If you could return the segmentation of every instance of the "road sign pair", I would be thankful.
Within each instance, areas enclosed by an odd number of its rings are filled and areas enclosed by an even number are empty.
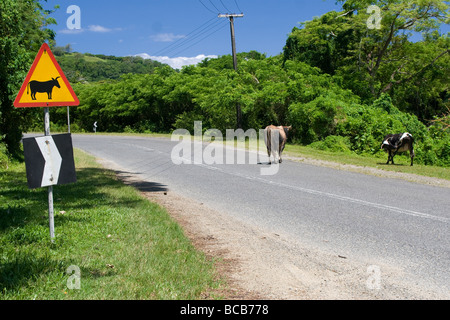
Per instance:
[[[38,107],[44,107],[45,113],[44,121],[45,129],[45,137],[23,139],[28,185],[32,189],[48,186],[49,214],[49,225],[52,242],[55,237],[54,226],[53,185],[72,183],[76,182],[76,178],[71,134],[50,136],[50,124],[49,107],[78,106],[79,100],[47,44],[43,43],[14,102],[15,108]]]

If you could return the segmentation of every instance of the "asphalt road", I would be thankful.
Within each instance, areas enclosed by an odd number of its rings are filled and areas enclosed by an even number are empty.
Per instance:
[[[206,164],[198,158],[190,164],[175,165],[171,156],[175,147],[180,147],[179,142],[173,142],[167,139],[115,136],[73,135],[74,146],[100,158],[115,162],[127,172],[138,174],[143,179],[160,189],[166,189],[196,200],[242,221],[274,233],[288,237],[310,247],[342,256],[391,266],[401,269],[405,278],[448,299],[450,291],[450,189],[435,187],[394,179],[389,179],[289,161],[284,161],[275,175],[262,175],[263,170],[270,170],[266,156],[261,156],[258,164],[247,159],[245,164]]]

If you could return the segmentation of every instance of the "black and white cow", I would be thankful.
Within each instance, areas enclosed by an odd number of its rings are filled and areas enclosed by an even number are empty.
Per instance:
[[[406,132],[402,134],[390,134],[385,137],[383,142],[380,148],[384,150],[388,153],[388,160],[386,164],[390,162],[394,163],[393,159],[396,154],[400,152],[404,152],[409,151],[411,160],[411,166],[413,166],[413,158],[415,157],[414,148],[414,139],[411,134]]]

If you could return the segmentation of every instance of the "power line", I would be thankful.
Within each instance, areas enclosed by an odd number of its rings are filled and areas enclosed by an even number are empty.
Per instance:
[[[218,17],[214,17],[195,29],[185,36],[175,41],[169,45],[155,52],[154,56],[163,55],[172,56],[176,56],[182,52],[192,47],[226,27],[227,23],[221,23],[224,21],[222,19],[216,20]],[[229,18],[231,25],[233,18],[238,17],[242,17],[244,14],[225,14],[227,15],[220,14],[220,12],[216,5],[210,0],[208,0],[211,5],[217,10],[219,19],[225,17]],[[198,0],[206,9],[212,13],[216,14],[213,10],[208,7],[202,0]],[[224,8],[228,11],[230,11],[222,0],[219,0]],[[241,11],[237,0],[233,0],[238,10]],[[170,53],[179,49],[182,49],[177,52],[173,54]],[[234,41],[233,44],[234,47]]]
[[[213,7],[217,10],[217,13],[221,12],[220,11],[214,4],[211,0],[209,0],[209,1]]]
[[[231,13],[231,12],[225,5],[222,0],[220,0],[220,1],[222,5],[225,9],[227,11]]]
[[[218,28],[212,30],[212,32],[211,32],[204,37],[202,38],[198,41],[194,43],[180,51],[174,54],[173,56],[177,56],[178,55],[182,52],[190,48],[204,40],[209,37],[221,30],[227,27],[227,23],[219,23],[218,26]]]
[[[239,6],[237,2],[237,0],[234,0],[235,3],[240,13],[241,11],[242,13],[242,11]]]
[[[200,39],[200,40],[191,45],[191,43],[204,35],[212,30],[214,31],[220,23],[219,23],[216,21],[211,27],[207,27],[201,32],[190,38],[186,41],[182,43],[178,46],[172,49],[168,52],[166,53],[172,52],[175,50],[187,45],[189,46],[187,47],[185,47],[181,52],[185,50],[200,42],[208,36],[205,37]],[[170,54],[173,56],[177,55],[180,51],[176,53],[174,54]]]
[[[200,32],[200,33],[204,30],[208,28],[215,23],[217,23],[216,17],[213,18],[207,21],[192,31],[182,38],[179,39],[167,46],[161,49],[154,54],[155,56],[165,52],[169,52],[173,50],[176,47],[182,46],[184,42],[189,41],[191,35],[193,35]]]
[[[206,9],[212,13],[216,14],[217,13],[213,11],[209,8],[200,0],[199,1]]]
[[[211,23],[210,23],[194,34],[193,36],[186,38],[182,41],[173,47],[163,52],[167,55],[172,52],[182,47],[189,45],[190,48],[193,45],[190,45],[191,43],[204,35],[212,30],[215,30],[216,27],[221,24],[221,22],[216,20]],[[199,41],[195,42],[198,43]]]
[[[185,42],[189,41],[190,39],[189,37],[208,28],[216,22],[215,18],[212,18],[197,28],[192,31],[182,38],[179,39],[172,43],[166,47],[156,52],[156,54],[160,54],[164,52],[169,52],[175,48],[181,46]]]

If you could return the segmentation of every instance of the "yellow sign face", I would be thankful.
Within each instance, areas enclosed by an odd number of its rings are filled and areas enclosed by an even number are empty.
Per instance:
[[[73,90],[47,44],[43,44],[21,88],[14,104],[16,108],[25,107],[41,107],[64,106],[75,106],[79,105],[79,101]]]

